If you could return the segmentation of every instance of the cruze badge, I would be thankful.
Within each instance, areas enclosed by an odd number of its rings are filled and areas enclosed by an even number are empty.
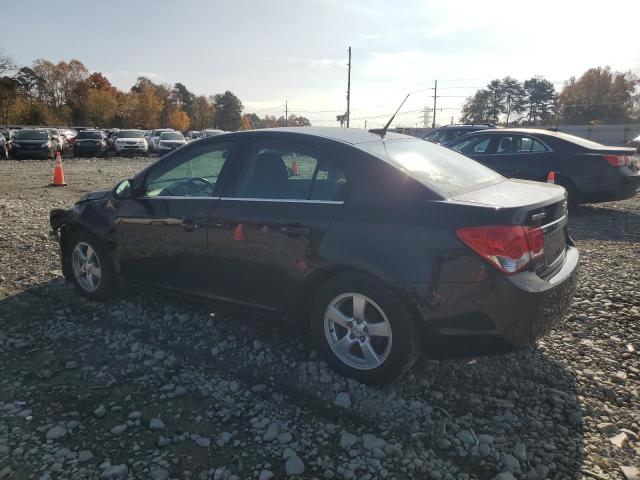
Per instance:
[[[539,221],[543,220],[546,216],[546,212],[542,212],[537,214],[532,215],[532,220],[535,221]]]

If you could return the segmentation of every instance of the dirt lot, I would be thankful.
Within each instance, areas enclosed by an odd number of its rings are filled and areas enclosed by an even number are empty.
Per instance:
[[[458,360],[421,359],[407,378],[385,387],[372,388],[335,376],[305,345],[302,336],[285,325],[253,318],[231,317],[156,295],[136,292],[105,304],[84,301],[59,275],[57,245],[48,235],[48,215],[51,208],[70,205],[86,191],[108,187],[140,170],[152,159],[65,160],[66,188],[49,188],[53,164],[40,161],[0,161],[0,478],[105,478],[176,478],[255,479],[284,478],[288,473],[299,478],[498,479],[638,478],[640,465],[640,283],[638,275],[640,252],[640,199],[578,208],[572,215],[570,228],[583,254],[579,291],[564,322],[535,348],[526,351]]]

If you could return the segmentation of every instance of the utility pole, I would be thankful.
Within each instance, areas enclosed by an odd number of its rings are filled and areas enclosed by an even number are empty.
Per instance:
[[[346,115],[347,113],[346,124],[347,128],[349,128],[350,120],[350,85],[351,63],[351,47],[348,47],[348,75],[347,98],[347,106]]]
[[[285,104],[285,127],[288,127],[288,102],[286,99]]]
[[[434,98],[433,107],[433,111],[432,128],[436,128],[436,115],[437,95],[437,80],[435,80],[434,93],[433,100]]]
[[[367,120],[365,120],[364,125],[365,130],[367,127]]]

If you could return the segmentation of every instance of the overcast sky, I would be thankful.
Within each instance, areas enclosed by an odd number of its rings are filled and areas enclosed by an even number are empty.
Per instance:
[[[300,0],[168,1],[19,1],[4,5],[0,35],[0,51],[12,55],[19,64],[29,64],[39,56],[53,61],[79,59],[91,70],[103,72],[117,87],[128,90],[140,74],[156,81],[170,83],[181,82],[197,94],[211,94],[231,90],[241,99],[248,113],[283,115],[285,99],[291,112],[308,117],[314,125],[337,125],[334,116],[346,110],[347,46],[353,48],[351,114],[352,126],[374,126],[384,123],[384,117],[395,110],[407,92],[414,92],[395,121],[396,125],[414,125],[420,121],[418,110],[433,103],[433,82],[439,80],[437,123],[448,123],[451,116],[458,120],[459,108],[466,97],[492,79],[510,75],[520,80],[541,74],[561,87],[563,81],[599,64],[640,73],[640,45],[637,0],[581,1],[558,0],[516,1],[428,1],[326,0],[310,2]]]

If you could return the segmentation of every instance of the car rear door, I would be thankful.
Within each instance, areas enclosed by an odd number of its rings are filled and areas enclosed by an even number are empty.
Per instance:
[[[544,180],[548,171],[552,153],[550,148],[545,145],[541,140],[529,135],[513,133],[493,134],[493,139],[482,162],[498,171],[507,177],[539,181]]]
[[[186,149],[169,157],[147,173],[140,195],[130,199],[123,200],[118,208],[115,226],[118,258],[123,276],[133,283],[154,287],[167,288],[186,293],[205,293],[208,289],[208,277],[214,273],[205,269],[208,257],[207,232],[207,221],[219,199],[228,159],[233,155],[236,143],[232,141],[219,141]]]
[[[323,260],[319,247],[325,232],[344,200],[348,183],[346,169],[336,158],[331,150],[319,146],[265,138],[251,140],[244,146],[239,168],[227,187],[209,222],[209,247],[211,267],[223,272],[224,281],[219,284],[215,296],[276,313],[284,312],[290,306],[306,273]]]

